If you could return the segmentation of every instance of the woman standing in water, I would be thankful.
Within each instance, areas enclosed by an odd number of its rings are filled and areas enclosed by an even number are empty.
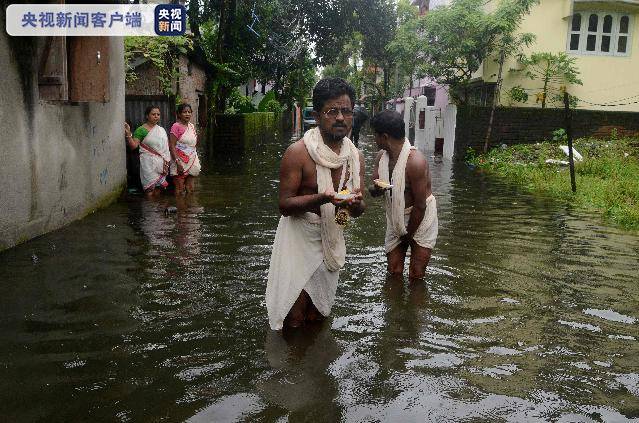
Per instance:
[[[125,123],[125,135],[130,148],[135,150],[139,145],[140,165],[140,179],[146,196],[151,197],[156,195],[168,185],[166,178],[168,174],[171,156],[169,150],[168,138],[165,129],[159,125],[160,117],[160,109],[156,106],[148,106],[145,112],[146,122],[135,130],[132,135],[129,125]]]
[[[178,121],[174,123],[170,130],[169,141],[169,147],[172,159],[171,168],[171,174],[175,183],[175,194],[190,193],[194,191],[194,179],[199,175],[201,168],[200,162],[196,151],[197,141],[197,134],[194,126],[190,121],[192,114],[192,109],[189,104],[183,103],[177,107],[177,115]]]

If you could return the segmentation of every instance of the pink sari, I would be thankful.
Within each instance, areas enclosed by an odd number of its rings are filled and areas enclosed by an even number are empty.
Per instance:
[[[186,129],[177,140],[176,149],[176,161],[179,160],[181,162],[184,172],[179,174],[176,162],[171,162],[171,175],[179,178],[189,176],[198,176],[201,169],[199,158],[196,151],[197,135],[194,125],[189,122]],[[174,133],[173,127],[171,133]]]

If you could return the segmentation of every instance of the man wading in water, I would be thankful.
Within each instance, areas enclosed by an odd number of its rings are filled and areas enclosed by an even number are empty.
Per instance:
[[[279,207],[281,215],[271,256],[266,293],[266,302],[271,330],[279,330],[284,326],[299,327],[310,321],[319,320],[328,315],[334,302],[339,272],[345,261],[345,246],[342,226],[336,223],[336,206],[340,208],[339,217],[344,218],[347,211],[353,218],[361,215],[365,208],[362,193],[364,186],[364,164],[363,155],[346,136],[351,131],[355,92],[347,82],[339,78],[327,78],[319,81],[313,91],[313,113],[318,126],[306,132],[303,138],[288,147],[281,162],[280,175]],[[342,199],[335,194],[345,189],[349,191],[350,198]]]
[[[391,275],[402,275],[407,251],[411,247],[411,257],[409,269],[409,280],[423,279],[438,233],[438,224],[436,202],[431,190],[431,183],[427,161],[421,153],[411,146],[409,140],[405,138],[405,128],[403,118],[396,112],[388,110],[376,115],[371,122],[376,144],[380,149],[373,174],[375,186],[369,190],[372,196],[385,195],[386,219],[385,249],[387,256],[388,270]],[[390,182],[392,188],[387,187]]]

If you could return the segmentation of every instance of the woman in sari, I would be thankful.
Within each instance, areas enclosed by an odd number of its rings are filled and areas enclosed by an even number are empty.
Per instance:
[[[128,144],[133,149],[139,146],[140,156],[140,177],[145,194],[148,197],[156,195],[168,185],[166,178],[168,174],[171,156],[169,150],[168,139],[165,129],[159,125],[160,117],[160,109],[156,106],[150,106],[145,110],[146,122],[135,130],[132,136],[129,127],[125,125],[125,132]]]
[[[194,126],[190,121],[192,114],[192,109],[189,104],[183,103],[177,107],[177,115],[178,121],[174,123],[170,130],[169,141],[169,147],[172,160],[171,165],[171,174],[175,183],[175,195],[193,192],[194,188],[194,179],[199,175],[201,168],[200,162],[196,151],[197,141],[197,134]]]

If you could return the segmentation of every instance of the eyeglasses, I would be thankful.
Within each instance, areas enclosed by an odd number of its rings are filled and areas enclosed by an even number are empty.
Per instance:
[[[353,109],[347,108],[331,108],[326,111],[323,114],[328,117],[335,118],[341,113],[344,118],[351,118],[353,115]]]

